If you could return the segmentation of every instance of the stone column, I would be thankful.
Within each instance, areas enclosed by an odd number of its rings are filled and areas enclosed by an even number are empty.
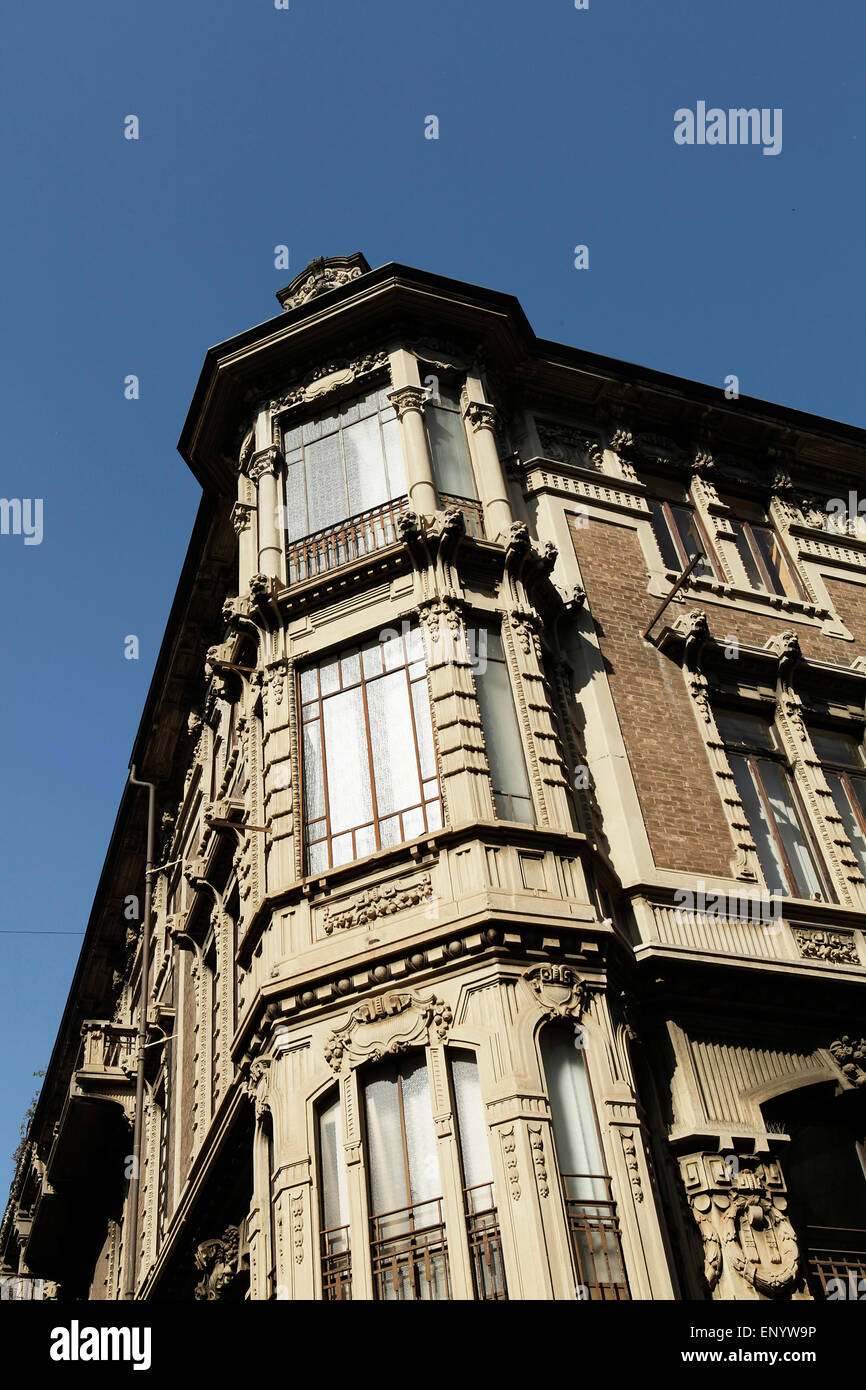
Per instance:
[[[389,398],[396,411],[400,423],[410,505],[419,516],[428,516],[437,510],[439,503],[428,448],[423,414],[426,395],[422,387],[413,385],[404,385],[389,393]]]
[[[470,377],[467,382],[463,413],[471,448],[484,514],[486,535],[489,540],[500,540],[507,535],[514,519],[508,495],[504,471],[499,457],[495,434],[496,413],[494,407],[480,399],[473,398],[475,392],[480,397],[480,383]]]
[[[249,479],[257,485],[258,493],[258,574],[283,580],[283,545],[280,522],[284,509],[280,492],[284,462],[281,450],[274,444],[260,449],[253,455],[248,468]]]
[[[464,1212],[462,1172],[455,1125],[455,1117],[452,1111],[447,1078],[447,1065],[444,1047],[437,1045],[429,1049],[429,1071],[433,1101],[433,1114],[443,1194],[443,1219],[446,1227],[450,1291],[452,1299],[473,1301],[474,1297],[471,1263]]]

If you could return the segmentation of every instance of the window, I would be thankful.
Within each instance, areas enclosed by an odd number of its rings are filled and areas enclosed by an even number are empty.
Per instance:
[[[351,861],[442,827],[443,812],[421,635],[417,626],[385,641],[374,640],[306,669],[300,676],[303,752],[303,796],[306,866],[309,875]]]
[[[477,1061],[472,1052],[454,1049],[450,1054],[451,1076],[457,1120],[464,1190],[464,1202],[475,1298],[484,1301],[505,1300],[507,1292],[494,1190],[492,1169]]]
[[[438,1301],[450,1298],[448,1255],[442,1203],[442,1185],[431,1105],[426,1062],[423,1056],[410,1055],[372,1067],[367,1074],[364,1092],[370,1185],[372,1270],[376,1297],[387,1301],[404,1300]]]
[[[768,889],[783,896],[831,899],[798,799],[791,774],[781,755],[773,732],[763,719],[751,714],[718,714],[717,722],[755,844]]]
[[[434,389],[425,404],[424,415],[428,443],[435,482],[441,497],[477,499],[477,493],[466,434],[460,407],[460,386],[455,383],[449,384],[436,376],[433,367],[421,362],[419,366],[423,380],[427,374],[434,376]]]
[[[405,495],[407,489],[397,416],[384,388],[335,407],[332,411],[286,429],[283,436],[286,465],[286,530],[289,543]]]
[[[339,1090],[334,1087],[318,1113],[319,1158],[321,1177],[320,1192],[322,1281],[324,1301],[342,1301],[351,1299],[352,1281],[348,1196]]]
[[[501,636],[497,630],[491,628],[487,633],[486,661],[479,661],[475,680],[493,789],[496,814],[501,819],[532,823],[535,819],[522,743]]]
[[[806,599],[805,591],[783,550],[780,541],[771,527],[753,522],[735,520],[731,522],[737,548],[744,565],[750,586],[756,591],[781,595],[800,600]]]
[[[718,576],[709,554],[709,548],[704,538],[697,518],[691,508],[664,500],[651,499],[649,503],[653,529],[665,566],[672,571],[683,572],[696,554],[703,554],[705,558],[698,562],[693,572],[698,575],[713,578]]]
[[[866,769],[862,744],[843,733],[817,730],[811,730],[812,740],[822,764],[824,774],[846,833],[862,872],[866,877]]]
[[[597,1300],[629,1299],[616,1211],[602,1153],[580,1037],[570,1028],[554,1025],[543,1028],[540,1043],[558,1163],[579,1284],[587,1291],[584,1296]]]

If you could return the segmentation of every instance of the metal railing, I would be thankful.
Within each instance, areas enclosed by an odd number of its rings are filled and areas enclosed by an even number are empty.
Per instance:
[[[347,1301],[352,1299],[352,1276],[350,1239],[348,1226],[321,1231],[322,1298],[326,1301]]]
[[[809,1279],[815,1298],[830,1300],[866,1299],[866,1230],[851,1228],[808,1227],[807,1232],[807,1259]]]
[[[562,1174],[568,1223],[582,1297],[591,1300],[630,1300],[622,1250],[619,1225],[609,1179],[602,1175]],[[588,1198],[576,1190],[583,1184],[604,1185],[605,1199]]]
[[[467,535],[475,539],[484,539],[485,533],[484,529],[482,504],[474,499],[440,493],[440,504],[442,509],[455,508],[461,512],[463,516]]]
[[[385,502],[297,540],[287,543],[287,568],[289,584],[293,584],[362,557],[394,543],[399,539],[397,524],[400,515],[409,505],[409,497],[403,496]]]
[[[371,1256],[375,1298],[388,1301],[432,1301],[447,1300],[451,1298],[447,1245],[441,1197],[371,1218]]]
[[[479,1301],[499,1301],[508,1299],[500,1232],[492,1182],[464,1189],[467,1233],[475,1298]]]

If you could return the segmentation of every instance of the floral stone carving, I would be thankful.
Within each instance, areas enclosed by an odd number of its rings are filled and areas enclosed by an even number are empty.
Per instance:
[[[375,1062],[388,1055],[396,1054],[417,1046],[424,1046],[435,1038],[441,1041],[447,1037],[452,1020],[452,1012],[449,1006],[434,995],[425,998],[410,991],[396,991],[365,1000],[352,1010],[343,1024],[329,1035],[324,1050],[325,1059],[335,1072],[340,1072],[344,1058],[352,1069],[364,1062]]]

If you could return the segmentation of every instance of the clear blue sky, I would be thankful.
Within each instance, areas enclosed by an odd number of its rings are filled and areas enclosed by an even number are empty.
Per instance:
[[[586,12],[563,0],[450,0],[413,5],[395,0],[294,0],[286,13],[267,0],[147,0],[146,4],[6,0],[1,61],[3,438],[0,496],[45,499],[42,545],[0,535],[2,649],[5,663],[0,730],[0,1073],[0,1181],[4,1185],[36,1069],[46,1066],[80,946],[83,931],[109,839],[134,736],[197,505],[198,489],[174,449],[206,347],[280,311],[272,295],[314,256],[362,250],[374,266],[392,259],[517,294],[538,334],[713,384],[736,372],[742,392],[862,425],[866,107],[862,69],[866,30],[862,0],[819,5],[801,0],[592,0]],[[707,106],[783,108],[783,152],[773,158],[752,147],[678,147],[672,138],[676,108]],[[274,245],[290,247],[290,272],[274,270]],[[140,661],[123,660],[125,635],[140,637]],[[124,401],[123,380],[140,376],[141,400]],[[139,115],[140,141],[122,138],[126,115]],[[573,269],[573,247],[589,246],[589,271]],[[439,116],[440,140],[424,140],[424,118]]]

